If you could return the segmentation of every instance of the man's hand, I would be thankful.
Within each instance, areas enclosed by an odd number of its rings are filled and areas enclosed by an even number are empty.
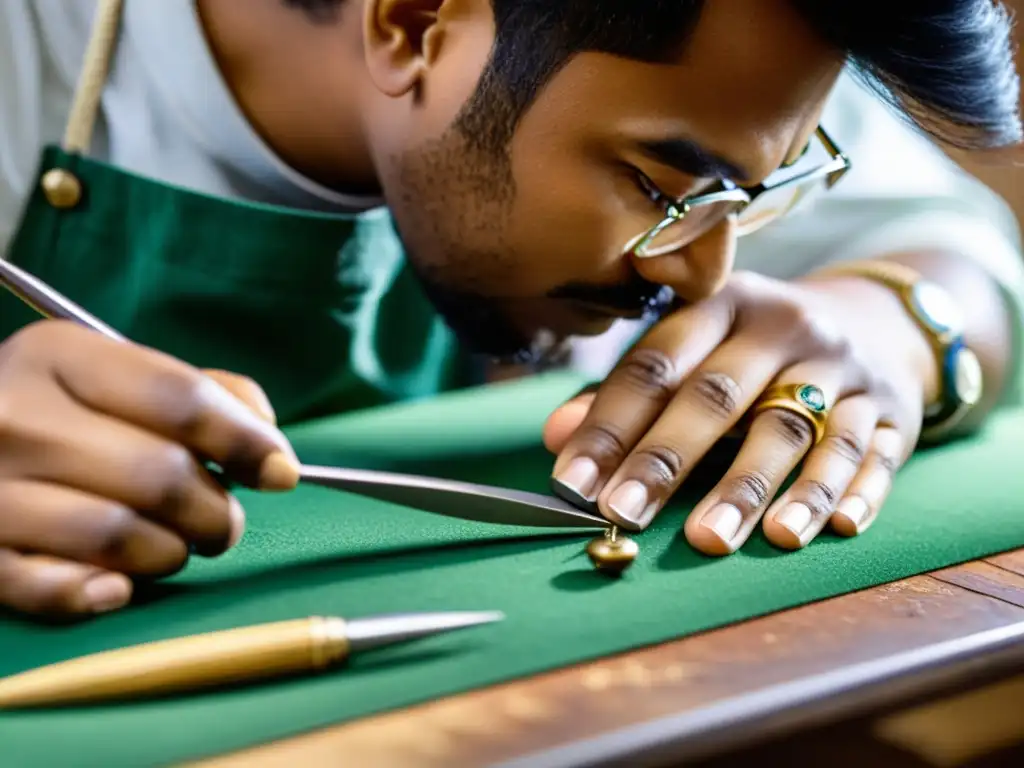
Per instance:
[[[237,482],[269,490],[293,488],[298,480],[297,462],[287,440],[273,425],[273,411],[259,387],[244,378],[221,372],[203,373],[179,361],[140,346],[115,342],[88,330],[60,321],[42,321],[26,328],[0,345],[0,605],[33,614],[86,615],[122,608],[131,598],[132,578],[166,576],[184,567],[191,549],[204,557],[221,554],[238,542],[245,524],[241,505],[204,470],[203,461],[216,462]]]
[[[554,477],[584,498],[596,501],[603,516],[631,530],[644,529],[716,442],[741,427],[746,433],[741,450],[724,478],[692,512],[684,526],[689,543],[704,553],[722,555],[739,549],[762,519],[767,537],[781,548],[805,547],[829,522],[842,535],[856,535],[871,525],[890,489],[892,477],[917,444],[924,403],[936,393],[938,375],[926,339],[887,288],[861,281],[788,283],[739,272],[720,293],[705,302],[677,311],[655,326],[625,357],[594,394],[583,395],[564,405],[549,418],[544,442],[557,456]],[[815,445],[812,422],[789,410],[771,407],[747,421],[766,388],[791,384],[812,384],[821,390],[830,409],[823,439]],[[779,496],[784,480],[803,462],[797,482]]]

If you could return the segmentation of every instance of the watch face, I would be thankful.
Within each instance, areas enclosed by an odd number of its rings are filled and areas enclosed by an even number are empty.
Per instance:
[[[957,396],[961,402],[970,407],[974,406],[981,398],[983,390],[983,375],[980,363],[976,355],[969,348],[961,347],[957,350],[953,366],[952,377]]]
[[[927,281],[919,281],[912,290],[912,299],[920,319],[940,333],[961,334],[963,325],[963,319],[958,307],[950,295],[939,286]]]

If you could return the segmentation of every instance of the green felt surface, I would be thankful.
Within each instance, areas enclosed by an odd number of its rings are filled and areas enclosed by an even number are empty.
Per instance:
[[[0,763],[4,766],[157,766],[227,752],[381,711],[661,641],[1024,545],[1024,475],[1020,462],[1024,411],[999,416],[980,439],[920,455],[901,475],[883,517],[867,535],[847,542],[826,536],[802,552],[782,554],[757,539],[736,556],[711,561],[692,552],[676,534],[694,494],[683,494],[641,539],[642,558],[620,583],[591,572],[581,551],[586,537],[476,525],[412,511],[322,489],[302,489],[286,496],[245,495],[250,528],[238,550],[218,561],[199,561],[132,610],[73,627],[47,627],[0,618],[0,675],[121,645],[259,622],[330,613],[354,616],[406,610],[499,609],[508,613],[505,623],[361,659],[332,675],[160,701],[59,711],[0,714]],[[424,472],[545,491],[551,460],[537,443],[544,416],[581,383],[568,377],[554,377],[351,415],[292,430],[303,459]]]

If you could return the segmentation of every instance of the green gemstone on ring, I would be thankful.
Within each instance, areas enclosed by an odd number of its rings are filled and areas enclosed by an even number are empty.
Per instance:
[[[797,393],[797,397],[801,403],[816,413],[820,413],[826,410],[825,396],[822,390],[816,386],[812,385],[805,385],[800,388]]]

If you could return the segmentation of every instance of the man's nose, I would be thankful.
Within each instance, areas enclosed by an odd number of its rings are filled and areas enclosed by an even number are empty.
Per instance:
[[[642,277],[651,282],[671,287],[676,295],[688,303],[700,301],[713,295],[723,287],[733,269],[736,249],[736,223],[734,217],[727,217],[696,240],[663,254],[646,258],[633,257],[633,266]]]

